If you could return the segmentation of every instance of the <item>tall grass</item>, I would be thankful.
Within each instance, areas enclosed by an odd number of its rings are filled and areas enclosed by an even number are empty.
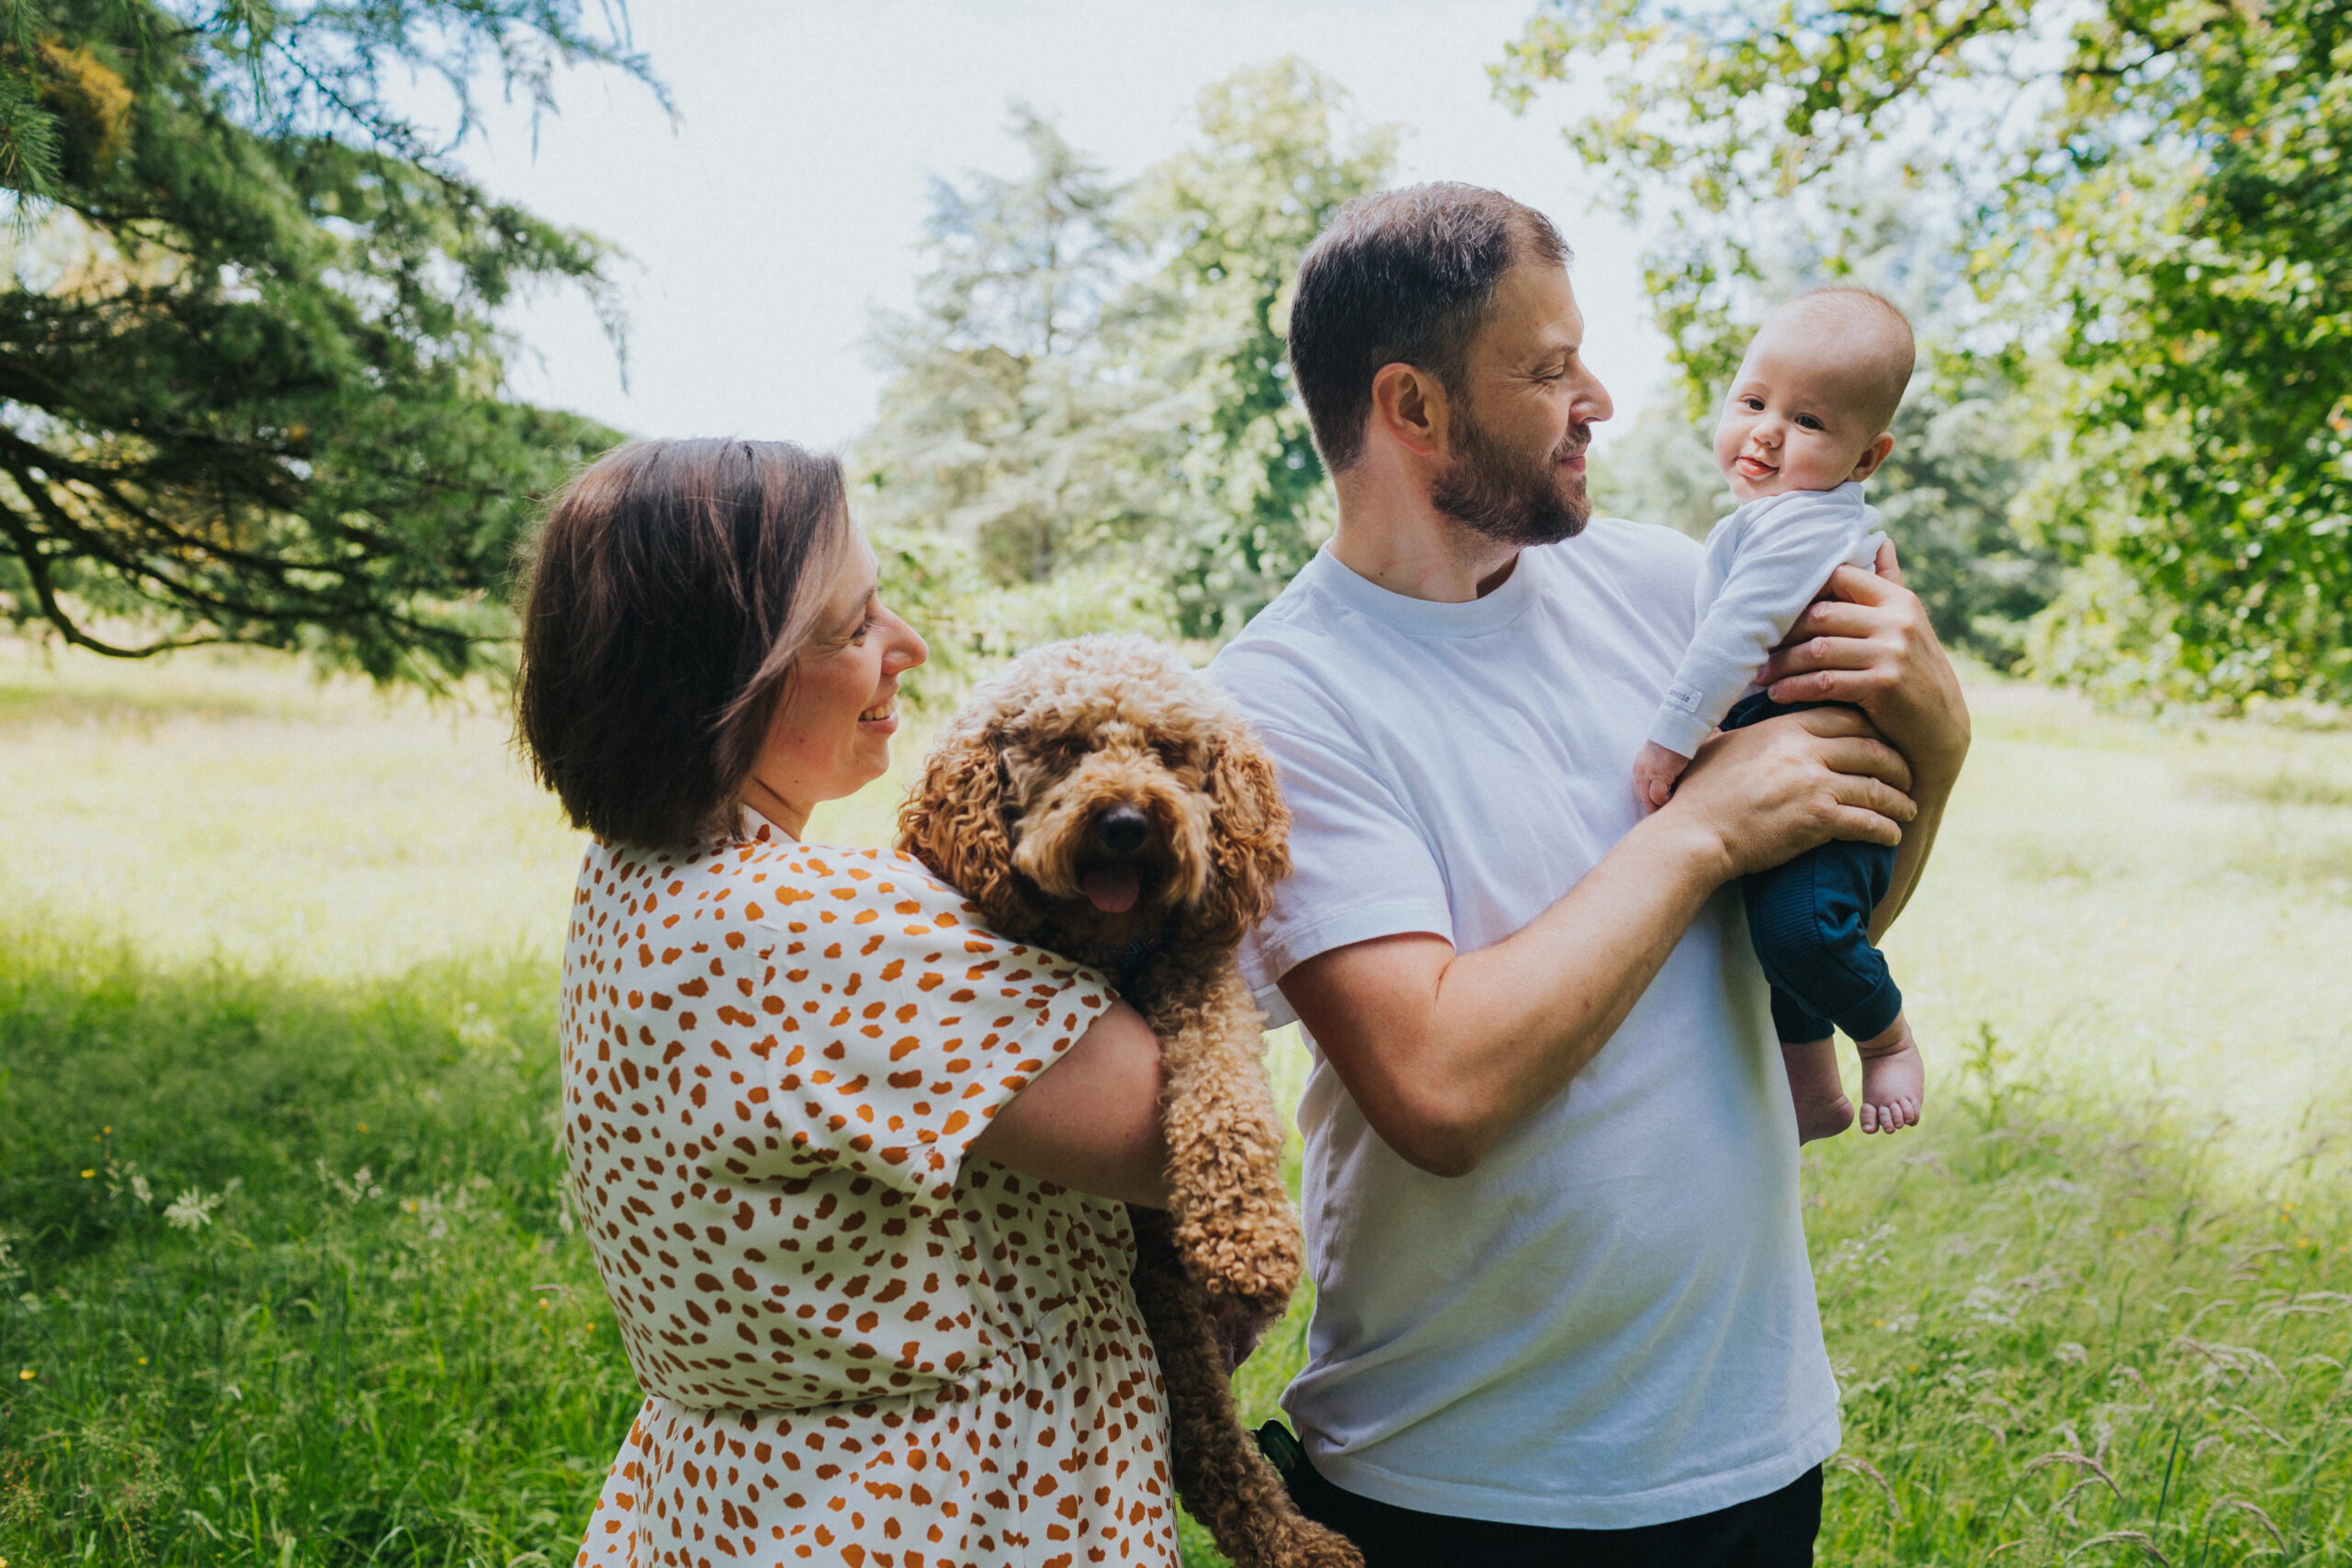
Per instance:
[[[0,1556],[19,1563],[447,1563],[565,1561],[638,1396],[582,1242],[565,1223],[552,1131],[551,988],[544,967],[435,967],[393,981],[338,983],[212,970],[159,974],[122,953],[4,935],[0,942],[0,1208],[9,1233],[0,1334]]]
[[[1806,1151],[1807,1225],[1826,1337],[1842,1389],[1843,1450],[1828,1466],[1826,1516],[1815,1561],[1831,1567],[2159,1562],[2177,1568],[2352,1563],[2352,1183],[2321,1154],[2251,1179],[2240,1161],[2166,1104],[2057,1098],[2000,1070],[2001,1044],[1989,1029],[1969,1043],[1970,1070],[1951,1072],[1938,1118],[1906,1142],[1847,1137]],[[1251,1422],[1273,1417],[1281,1389],[1304,1363],[1306,1304],[1301,1302],[1237,1378]],[[1186,1562],[1195,1568],[1224,1562],[1186,1520]]]

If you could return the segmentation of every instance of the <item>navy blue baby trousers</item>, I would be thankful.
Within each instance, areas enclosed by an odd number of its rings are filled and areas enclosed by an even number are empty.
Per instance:
[[[1779,1040],[1792,1043],[1826,1038],[1834,1025],[1857,1042],[1869,1040],[1890,1027],[1904,1005],[1883,957],[1868,940],[1871,916],[1890,888],[1897,851],[1894,847],[1832,840],[1781,865],[1745,876],[1742,887],[1753,946],[1771,987],[1771,1010]],[[1827,703],[1781,705],[1758,691],[1735,705],[1721,726],[1727,731]]]

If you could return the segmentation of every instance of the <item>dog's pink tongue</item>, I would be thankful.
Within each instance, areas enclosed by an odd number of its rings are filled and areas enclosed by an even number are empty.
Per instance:
[[[1140,895],[1140,881],[1136,868],[1127,864],[1114,864],[1089,869],[1083,875],[1083,886],[1090,902],[1101,911],[1114,914],[1125,912],[1135,905]]]

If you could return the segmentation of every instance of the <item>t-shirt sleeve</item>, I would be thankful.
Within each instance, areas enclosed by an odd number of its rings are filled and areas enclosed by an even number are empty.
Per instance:
[[[1072,1044],[1114,1001],[1112,989],[1094,970],[989,932],[963,897],[903,856],[810,847],[778,887],[765,923],[776,938],[746,999],[775,1027],[763,1040],[767,1136],[752,1146],[761,1175],[798,1176],[830,1169],[864,1175],[911,1194],[947,1197],[970,1144],[996,1113]]]
[[[1245,979],[1261,997],[1292,968],[1325,952],[1384,936],[1427,931],[1453,941],[1453,920],[1442,876],[1430,844],[1384,779],[1344,743],[1312,739],[1259,718],[1257,728],[1274,762],[1293,819],[1289,840],[1293,872],[1274,887],[1272,913],[1245,940],[1240,956]],[[1289,1010],[1267,1006],[1272,1024],[1289,1021]]]

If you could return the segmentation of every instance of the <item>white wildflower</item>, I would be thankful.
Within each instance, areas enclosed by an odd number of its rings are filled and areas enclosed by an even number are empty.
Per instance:
[[[205,1194],[200,1189],[192,1187],[182,1191],[164,1213],[165,1221],[174,1227],[193,1232],[210,1224],[215,1211],[225,1201],[226,1193]]]
[[[369,1199],[383,1198],[384,1190],[380,1185],[375,1183],[369,1168],[362,1166],[347,1179],[330,1169],[322,1158],[315,1161],[315,1168],[321,1181],[346,1201],[355,1204]]]

